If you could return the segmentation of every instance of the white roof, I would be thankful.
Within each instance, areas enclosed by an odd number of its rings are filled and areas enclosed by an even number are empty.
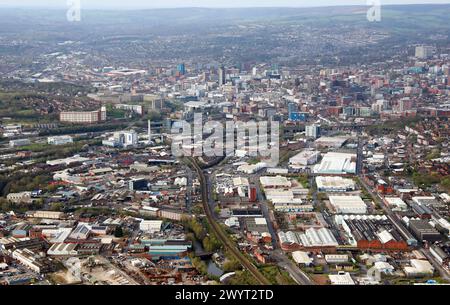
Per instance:
[[[258,225],[265,225],[267,224],[267,220],[265,218],[261,217],[257,217],[256,219],[255,217],[255,224]]]
[[[362,200],[360,196],[329,196],[329,200],[330,202],[335,208],[338,213],[348,213],[361,214],[365,214],[367,210],[367,207],[363,200]]]
[[[156,232],[160,230],[162,225],[163,221],[159,220],[142,220],[140,224],[140,229],[143,231],[147,231]]]
[[[341,153],[333,152],[328,152],[323,158],[320,164],[314,165],[314,173],[325,174],[335,174],[356,173],[356,162],[351,159],[356,160],[356,154]]]
[[[305,159],[309,159],[311,158],[318,157],[320,153],[320,152],[314,150],[306,149],[305,149],[289,159],[289,163],[294,164],[300,163],[304,163]]]
[[[390,205],[393,205],[399,207],[406,207],[406,204],[401,198],[397,197],[385,197],[386,202]]]
[[[307,252],[300,251],[296,251],[292,253],[292,256],[294,260],[297,264],[309,264],[313,261],[312,258],[310,258]]]
[[[339,189],[354,189],[355,187],[355,183],[352,179],[340,177],[338,176],[319,176],[317,177],[316,178],[316,183],[318,188]]]
[[[266,176],[262,176],[264,177],[260,177],[260,181],[264,188],[265,187],[289,187],[291,186],[291,182],[285,177],[279,176],[274,177]]]
[[[330,280],[332,285],[355,285],[355,283],[348,272],[347,272],[343,274],[330,274],[329,277]]]
[[[243,177],[236,177],[234,178],[233,179],[233,183],[235,187],[242,186],[249,186],[249,180],[247,178]]]
[[[411,265],[420,272],[427,273],[432,273],[434,270],[434,268],[429,261],[425,260],[421,260],[413,259],[411,261]]]
[[[384,244],[390,241],[390,240],[394,240],[394,237],[386,230],[380,231],[382,232],[377,233],[377,235],[380,241]]]

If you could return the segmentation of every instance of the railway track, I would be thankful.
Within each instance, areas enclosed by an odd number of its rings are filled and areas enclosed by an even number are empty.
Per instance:
[[[189,157],[187,158],[188,162],[195,170],[198,174],[200,182],[202,189],[202,202],[206,217],[214,233],[217,237],[222,243],[230,252],[241,264],[244,268],[248,270],[261,285],[270,285],[271,283],[260,272],[248,259],[248,258],[237,249],[233,241],[231,241],[220,225],[215,221],[211,211],[208,204],[208,191],[205,177],[203,171],[197,163],[195,159]]]

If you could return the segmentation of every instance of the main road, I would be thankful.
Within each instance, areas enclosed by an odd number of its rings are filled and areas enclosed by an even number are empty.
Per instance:
[[[221,242],[232,254],[241,264],[244,268],[248,270],[260,284],[265,285],[269,285],[271,284],[269,280],[261,274],[261,273],[256,267],[246,256],[237,249],[233,241],[229,239],[228,235],[224,231],[222,227],[215,221],[214,217],[209,205],[208,198],[209,193],[208,188],[204,174],[202,170],[195,159],[188,157],[187,160],[192,166],[198,174],[202,190],[202,202],[207,219],[214,233]]]

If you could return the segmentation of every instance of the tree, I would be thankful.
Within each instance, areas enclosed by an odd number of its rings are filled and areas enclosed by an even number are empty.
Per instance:
[[[51,210],[54,211],[62,211],[64,207],[63,203],[53,203],[51,206]]]
[[[124,236],[123,230],[121,226],[117,226],[115,229],[114,234],[115,237],[120,238]]]
[[[162,117],[161,113],[153,110],[149,111],[148,115],[148,119],[152,121],[159,121],[163,118]]]

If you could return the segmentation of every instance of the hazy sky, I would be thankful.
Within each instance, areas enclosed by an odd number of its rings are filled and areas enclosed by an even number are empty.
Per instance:
[[[337,5],[368,5],[367,0],[80,0],[82,8],[88,9],[93,8],[115,9],[120,8],[132,9],[135,8],[162,8],[185,7],[280,7],[284,6],[293,7],[318,6]],[[67,7],[67,2],[72,0],[0,0],[0,6],[17,7]],[[450,0],[379,0],[381,5],[398,4],[450,3]]]

